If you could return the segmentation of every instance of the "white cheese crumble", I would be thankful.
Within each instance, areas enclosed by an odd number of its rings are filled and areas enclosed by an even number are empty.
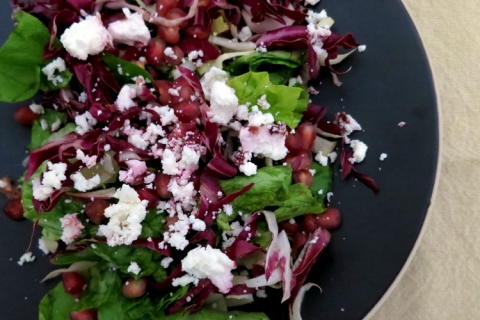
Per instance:
[[[224,212],[228,215],[226,216],[231,216],[233,213],[233,209],[232,205],[228,204],[225,204],[223,207]]]
[[[179,120],[178,119],[174,113],[173,109],[167,106],[162,106],[160,107],[156,106],[152,109],[160,115],[162,126],[166,126],[176,122]]]
[[[211,90],[212,92],[212,87],[215,82],[226,82],[229,78],[227,73],[224,71],[218,68],[214,67],[212,67],[200,80],[205,96],[206,100],[210,100]]]
[[[43,106],[38,104],[33,103],[29,105],[30,111],[31,109],[34,113],[39,114],[44,114],[45,111],[44,110]]]
[[[365,51],[367,46],[365,45],[362,45],[358,46],[358,51],[360,52],[364,52]]]
[[[132,261],[127,269],[127,272],[130,272],[136,275],[138,275],[141,271],[141,269],[137,263]]]
[[[225,82],[215,81],[212,85],[210,95],[210,111],[207,113],[211,121],[223,125],[227,125],[237,112],[238,103],[238,99],[233,88],[229,87]]]
[[[238,34],[238,38],[241,42],[245,42],[253,35],[251,29],[247,26],[246,26],[242,28]]]
[[[47,131],[49,129],[47,121],[45,119],[41,119],[40,121],[40,125],[43,131]]]
[[[56,251],[58,247],[58,243],[56,241],[48,239],[44,237],[41,237],[38,242],[38,248],[46,254],[52,253]]]
[[[247,176],[251,176],[256,174],[257,172],[257,165],[251,162],[247,162],[239,166],[240,173],[241,172],[242,172]]]
[[[52,82],[54,86],[58,84],[63,82],[63,78],[59,75],[55,75],[56,71],[60,72],[64,72],[66,69],[65,61],[63,59],[59,57],[48,64],[43,68],[42,69],[42,73],[47,76],[47,79]]]
[[[121,189],[118,189],[114,196],[119,200],[117,204],[114,204],[105,209],[105,216],[110,219],[107,225],[100,225],[98,233],[99,236],[105,236],[107,239],[107,244],[110,246],[115,246],[124,244],[129,245],[135,240],[137,240],[142,230],[141,222],[144,220],[147,213],[148,200],[143,200],[141,201],[136,191],[128,185],[124,184]]]
[[[387,158],[387,154],[386,153],[382,153],[379,158],[380,161],[383,161]]]
[[[327,166],[329,158],[328,157],[323,155],[322,152],[323,151],[321,151],[317,153],[314,159],[319,162],[322,166]]]
[[[126,44],[132,47],[136,43],[142,43],[145,47],[151,38],[151,36],[148,28],[145,24],[145,21],[140,13],[134,13],[132,14],[128,8],[123,8],[122,10],[125,15],[126,19],[124,20],[119,20],[114,22],[109,25],[108,30],[112,37],[115,42],[120,43]]]
[[[76,213],[72,214],[67,214],[62,218],[60,218],[61,225],[63,230],[62,232],[61,239],[67,245],[73,242],[73,240],[82,234],[81,230],[85,228],[81,222],[78,218]]]
[[[76,172],[70,176],[70,178],[74,183],[74,188],[79,191],[84,192],[92,189],[96,187],[100,184],[101,180],[99,175],[97,174],[91,178],[90,179],[86,179],[81,172]]]
[[[272,114],[270,113],[262,113],[259,109],[256,105],[252,107],[252,111],[248,116],[248,126],[261,127],[259,126],[273,124],[274,122],[274,118]],[[264,101],[267,103],[269,102]]]
[[[357,140],[352,140],[350,144],[354,152],[352,157],[348,159],[350,163],[358,163],[362,162],[365,158],[368,147],[366,144],[361,141]]]
[[[235,262],[229,259],[228,256],[218,249],[214,249],[209,245],[206,247],[198,247],[188,252],[187,256],[182,261],[182,270],[186,272],[191,276],[197,279],[203,279],[207,278],[211,280],[214,285],[218,288],[221,293],[227,293],[233,285],[232,283],[233,277],[231,270],[237,267],[236,266]]]
[[[96,16],[89,16],[77,23],[72,24],[69,28],[67,28],[60,38],[60,40],[65,48],[72,56],[81,60],[86,60],[89,55],[95,55],[102,52],[108,44],[112,44],[112,37],[103,24],[100,18],[100,15]]]
[[[118,110],[123,112],[137,105],[133,100],[137,95],[137,91],[134,85],[124,85],[121,89],[115,102],[116,107],[117,106]]]
[[[81,135],[87,132],[92,130],[95,125],[97,124],[97,120],[93,117],[89,111],[86,111],[85,113],[81,115],[77,115],[75,118],[75,122],[77,126],[75,131]]]
[[[81,92],[78,98],[78,101],[82,103],[85,103],[86,102],[88,97],[86,93],[87,92]]]
[[[164,51],[164,54],[168,57],[175,60],[178,58],[177,55],[176,55],[171,47],[166,47]]]
[[[67,167],[67,163],[58,163],[54,164],[48,161],[47,166],[47,171],[43,173],[42,179],[40,182],[40,178],[36,178],[32,181],[33,185],[33,196],[36,200],[43,201],[47,200],[50,195],[56,190],[60,189],[62,185],[62,182],[66,180],[65,174]]]
[[[173,263],[173,258],[169,257],[166,257],[161,260],[161,266],[165,269],[167,269],[171,263],[172,261]]]
[[[23,266],[24,263],[29,263],[35,261],[35,257],[36,258],[32,253],[33,252],[27,252],[21,256],[17,263],[19,264],[17,265]]]
[[[262,126],[253,131],[249,128],[242,128],[240,131],[239,136],[243,150],[246,152],[250,152],[256,154],[261,154],[265,157],[271,158],[276,161],[285,158],[289,150],[285,146],[286,135],[283,133],[270,132],[269,126]]]
[[[84,163],[87,167],[88,168],[92,168],[97,162],[97,156],[87,156],[81,149],[77,149],[76,154],[76,158]]]

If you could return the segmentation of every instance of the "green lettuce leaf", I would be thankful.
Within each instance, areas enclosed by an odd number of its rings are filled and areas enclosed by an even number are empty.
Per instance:
[[[56,287],[48,292],[42,299],[39,306],[39,320],[66,320],[70,319],[69,313],[72,311],[76,303],[73,297],[65,292],[64,288],[62,283],[59,283]]]
[[[53,91],[65,88],[68,86],[73,76],[73,74],[68,70],[61,72],[56,71],[56,75],[61,77],[62,81],[59,81],[55,84],[49,80],[48,79],[46,75],[42,72],[40,74],[40,90],[47,92]],[[44,63],[44,66],[51,62],[51,61],[46,62],[48,63]]]
[[[253,238],[253,243],[260,245],[263,249],[267,249],[270,245],[272,240],[272,234],[269,229],[268,226],[267,222],[263,220],[259,220],[257,224],[257,233]]]
[[[305,98],[305,89],[301,87],[291,87],[283,85],[277,85],[272,83],[267,72],[250,72],[233,78],[226,83],[235,90],[240,104],[245,104],[250,103],[250,110],[253,105],[257,105],[257,101],[264,95],[266,95],[266,99],[270,105],[268,112],[272,114],[275,120],[284,122],[291,128],[295,128],[299,123],[302,117],[301,112],[306,110],[308,102]]]
[[[54,139],[62,136],[68,133],[67,131],[73,128],[70,132],[74,131],[76,126],[72,122],[67,130],[63,130],[63,128],[56,132],[52,134],[51,131],[52,124],[59,120],[61,121],[61,127],[65,124],[66,120],[66,114],[62,112],[57,111],[50,109],[45,109],[45,113],[41,115],[39,119],[34,121],[32,129],[31,138],[31,142],[28,147],[31,150],[38,148],[42,146],[48,142]],[[48,129],[44,130],[41,126],[41,121],[43,120],[48,124]]]
[[[273,84],[285,84],[292,76],[295,70],[296,69],[305,64],[306,58],[305,52],[301,51],[285,51],[280,50],[276,51],[270,51],[265,53],[257,52],[244,56],[242,56],[235,60],[228,66],[224,69],[232,75],[236,76],[246,73],[250,71],[255,72],[260,72],[265,71],[269,73],[270,79]]]
[[[153,79],[149,72],[142,68],[130,62],[117,57],[111,54],[107,53],[102,53],[102,60],[106,63],[108,68],[120,85],[128,84],[134,83],[133,77],[141,76],[148,81],[153,82]]]
[[[319,201],[314,197],[313,197],[310,189],[306,185],[301,183],[297,183],[290,186],[287,198],[274,204],[279,207],[274,211],[277,218],[278,223],[279,222],[287,220],[306,214],[317,214],[325,212],[325,207],[323,201]]]
[[[284,166],[272,166],[258,169],[256,175],[250,176],[238,176],[228,180],[220,181],[220,185],[227,195],[240,190],[250,183],[254,183],[253,187],[248,191],[234,200],[232,204],[235,214],[238,214],[239,211],[243,213],[250,213],[262,210],[266,207],[278,202],[279,199],[284,200],[287,195],[289,187],[291,183],[292,175],[292,171],[290,167]]]
[[[134,276],[136,279],[147,276],[152,276],[158,282],[166,279],[166,270],[161,267],[160,263],[163,257],[158,252],[148,248],[139,246],[131,246],[123,245],[112,247],[102,242],[98,242],[93,245],[87,247],[86,250],[80,252],[60,254],[53,259],[52,263],[58,265],[67,265],[81,261],[92,261],[102,263],[109,263],[115,265],[123,275],[130,277]],[[131,262],[136,262],[141,269],[139,275],[134,275],[127,270]]]
[[[141,234],[138,238],[145,239],[149,237],[155,238],[159,238],[161,235],[162,228],[164,224],[163,222],[165,217],[163,214],[157,214],[157,208],[149,212],[142,223],[142,230]]]
[[[314,178],[314,182],[310,188],[313,196],[316,197],[319,202],[323,202],[325,198],[327,193],[331,191],[332,179],[333,178],[331,166],[323,166],[317,162],[313,160],[311,167],[311,169],[315,170]],[[319,193],[320,190],[322,190],[320,194]]]

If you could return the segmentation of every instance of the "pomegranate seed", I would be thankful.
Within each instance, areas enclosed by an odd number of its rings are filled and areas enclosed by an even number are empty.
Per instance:
[[[144,188],[137,188],[136,190],[139,196],[140,200],[147,200],[148,202],[147,209],[151,209],[155,208],[158,203],[159,199],[156,191],[152,189]]]
[[[303,142],[300,135],[297,133],[293,134],[288,134],[285,141],[285,145],[289,151],[289,155],[295,155],[302,151],[303,146]]]
[[[70,312],[70,319],[73,320],[98,320],[98,317],[97,310],[93,309],[88,309],[86,310],[85,310]]]
[[[158,173],[155,178],[154,184],[155,184],[156,191],[159,196],[164,199],[169,199],[172,195],[172,194],[168,189],[168,185],[170,182],[171,177],[168,175],[162,173]]]
[[[158,38],[155,38],[151,39],[147,47],[146,58],[148,63],[154,66],[159,66],[163,64],[164,62],[164,51],[166,47],[166,45],[164,41]]]
[[[24,219],[24,209],[20,199],[14,199],[9,201],[8,201],[4,207],[4,212],[10,219],[18,221]]]
[[[316,220],[317,215],[315,214],[308,214],[303,216],[302,225],[303,231],[304,231],[309,234],[313,232],[318,228],[317,225],[317,218]]]
[[[302,146],[302,150],[307,151],[311,151],[313,147],[316,136],[316,130],[314,126],[312,124],[308,123],[304,123],[302,124],[296,128],[296,132],[295,135],[299,135],[300,136],[303,143]]]
[[[301,232],[298,233],[294,235],[296,236],[293,237],[292,250],[295,252],[302,246],[306,243],[307,239],[307,235],[305,233]]]
[[[331,239],[331,235],[329,231],[326,229],[322,229],[322,232],[325,238],[327,244],[329,243]]]
[[[121,56],[122,59],[129,61],[137,61],[142,55],[143,57],[143,53],[139,51],[136,47],[130,46],[128,47],[127,47]]]
[[[137,282],[134,278],[130,278],[123,286],[122,289],[124,296],[128,298],[137,298],[145,294],[147,287],[147,282],[146,278],[140,278]]]
[[[187,15],[184,11],[179,8],[172,8],[174,9],[169,10],[165,16],[165,18],[172,20],[174,19],[181,18],[185,17]],[[188,25],[188,21],[186,20],[179,25],[180,30],[181,30],[185,29]]]
[[[85,212],[91,222],[97,225],[101,224],[106,218],[104,214],[105,209],[110,206],[111,203],[105,200],[101,199],[98,199],[93,201],[86,204],[85,207]]]
[[[302,152],[296,155],[292,155],[288,154],[284,161],[289,164],[293,171],[304,170],[308,170],[311,166],[312,160],[312,156],[311,152]]]
[[[22,125],[30,127],[32,126],[34,121],[38,119],[39,119],[40,115],[35,113],[31,110],[29,106],[22,106],[18,108],[17,108],[14,113],[14,117],[15,121]]]
[[[207,40],[210,34],[206,31],[203,26],[199,25],[196,25],[192,26],[186,30],[187,35],[193,38],[200,40]]]
[[[154,84],[160,96],[159,99],[162,104],[165,105],[172,103],[172,97],[170,93],[168,93],[169,89],[173,88],[172,87],[171,82],[166,80],[158,80],[154,82]]]
[[[166,63],[173,66],[180,65],[184,56],[183,51],[177,46],[172,46],[172,49],[174,54],[171,56],[165,56],[165,59]]]
[[[341,216],[340,212],[337,208],[333,207],[328,207],[325,212],[319,215],[317,215],[317,221],[316,223],[319,227],[324,228],[329,230],[334,229],[339,227],[341,223]]]
[[[175,102],[177,102],[187,100],[191,100],[191,96],[195,93],[193,89],[188,82],[184,77],[180,77],[173,81],[173,87],[178,89],[177,90],[179,95],[178,97],[174,97],[180,100]]]
[[[77,296],[81,294],[85,285],[85,282],[83,277],[80,273],[76,272],[66,272],[62,274],[63,285],[66,293],[67,293],[73,296]]]
[[[173,27],[169,27],[161,25],[159,25],[157,31],[158,29],[158,36],[167,43],[170,44],[175,44],[179,42],[180,40],[180,36],[179,27],[177,26]]]
[[[173,107],[174,109],[175,114],[180,121],[185,122],[189,122],[193,120],[194,120],[200,116],[200,108],[198,103],[188,100],[187,101],[183,101],[179,103]]]
[[[306,186],[310,188],[312,186],[313,182],[313,177],[309,170],[300,170],[293,173],[293,181],[296,183],[302,183],[306,185]]]
[[[160,16],[165,16],[169,11],[177,6],[178,2],[178,0],[157,0],[156,5],[156,11],[159,17]]]
[[[300,225],[297,223],[293,223],[293,224],[288,221],[282,221],[284,222],[280,222],[279,225],[280,229],[285,231],[287,235],[294,235],[300,231]]]

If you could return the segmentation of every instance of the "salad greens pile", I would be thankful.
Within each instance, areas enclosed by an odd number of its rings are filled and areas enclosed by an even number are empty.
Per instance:
[[[312,103],[310,94],[319,94],[310,84],[324,67],[337,80],[334,66],[351,53],[339,54],[339,49],[364,51],[351,34],[341,36],[331,31],[333,20],[323,11],[308,10],[299,1],[233,0],[63,0],[29,1],[14,0],[15,29],[0,50],[0,102],[35,101],[14,113],[18,122],[33,127],[27,171],[21,179],[21,199],[11,195],[9,209],[20,206],[23,216],[42,229],[38,245],[59,269],[46,276],[45,281],[60,275],[63,281],[45,295],[39,306],[39,320],[81,319],[238,319],[261,320],[269,318],[263,313],[235,311],[235,307],[266,298],[266,287],[283,290],[281,310],[293,320],[300,319],[301,300],[311,284],[305,284],[307,275],[330,238],[329,230],[340,226],[340,212],[328,204],[332,184],[331,164],[337,159],[336,142],[342,140],[341,162],[343,176],[353,175],[377,192],[375,182],[352,167],[365,157],[366,145],[347,136],[362,128],[351,116],[341,112],[333,122],[324,120],[325,108]],[[5,179],[0,188],[6,195]]]

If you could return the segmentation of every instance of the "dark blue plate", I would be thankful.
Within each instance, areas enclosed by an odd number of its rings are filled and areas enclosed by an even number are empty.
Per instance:
[[[401,2],[397,0],[323,0],[321,5],[335,21],[334,30],[340,33],[353,32],[359,42],[367,44],[366,52],[353,55],[338,68],[345,69],[352,65],[352,71],[340,77],[343,87],[335,87],[327,75],[318,85],[321,94],[313,98],[316,103],[329,106],[329,117],[340,111],[350,112],[366,130],[353,136],[368,144],[367,160],[357,167],[360,171],[370,174],[380,186],[380,194],[376,196],[359,182],[353,179],[341,181],[337,170],[332,203],[340,208],[343,215],[343,223],[340,229],[332,233],[332,241],[312,271],[311,280],[322,286],[322,293],[313,288],[307,295],[303,307],[304,320],[320,319],[324,320],[361,319],[372,309],[392,283],[404,265],[421,230],[430,202],[437,166],[439,136],[436,100],[432,77],[426,55],[414,26]],[[47,258],[35,247],[33,251],[38,261],[19,267],[16,262],[28,245],[32,224],[26,221],[19,223],[11,221],[2,214],[0,218],[0,242],[4,246],[0,252],[0,303],[2,310],[0,318],[5,320],[37,318],[38,303],[52,284],[39,284],[39,280],[51,270]],[[18,125],[13,120],[14,105],[1,104],[0,109],[0,176],[8,175],[17,178],[23,173],[22,161],[27,155],[24,148],[29,142],[29,130]],[[4,42],[13,27],[8,1],[1,1],[0,6],[0,43]],[[278,305],[268,298],[263,304],[250,308],[264,308],[274,319]],[[387,153],[389,157],[383,162],[379,160],[380,153]],[[396,126],[401,121],[407,122],[403,128]]]

